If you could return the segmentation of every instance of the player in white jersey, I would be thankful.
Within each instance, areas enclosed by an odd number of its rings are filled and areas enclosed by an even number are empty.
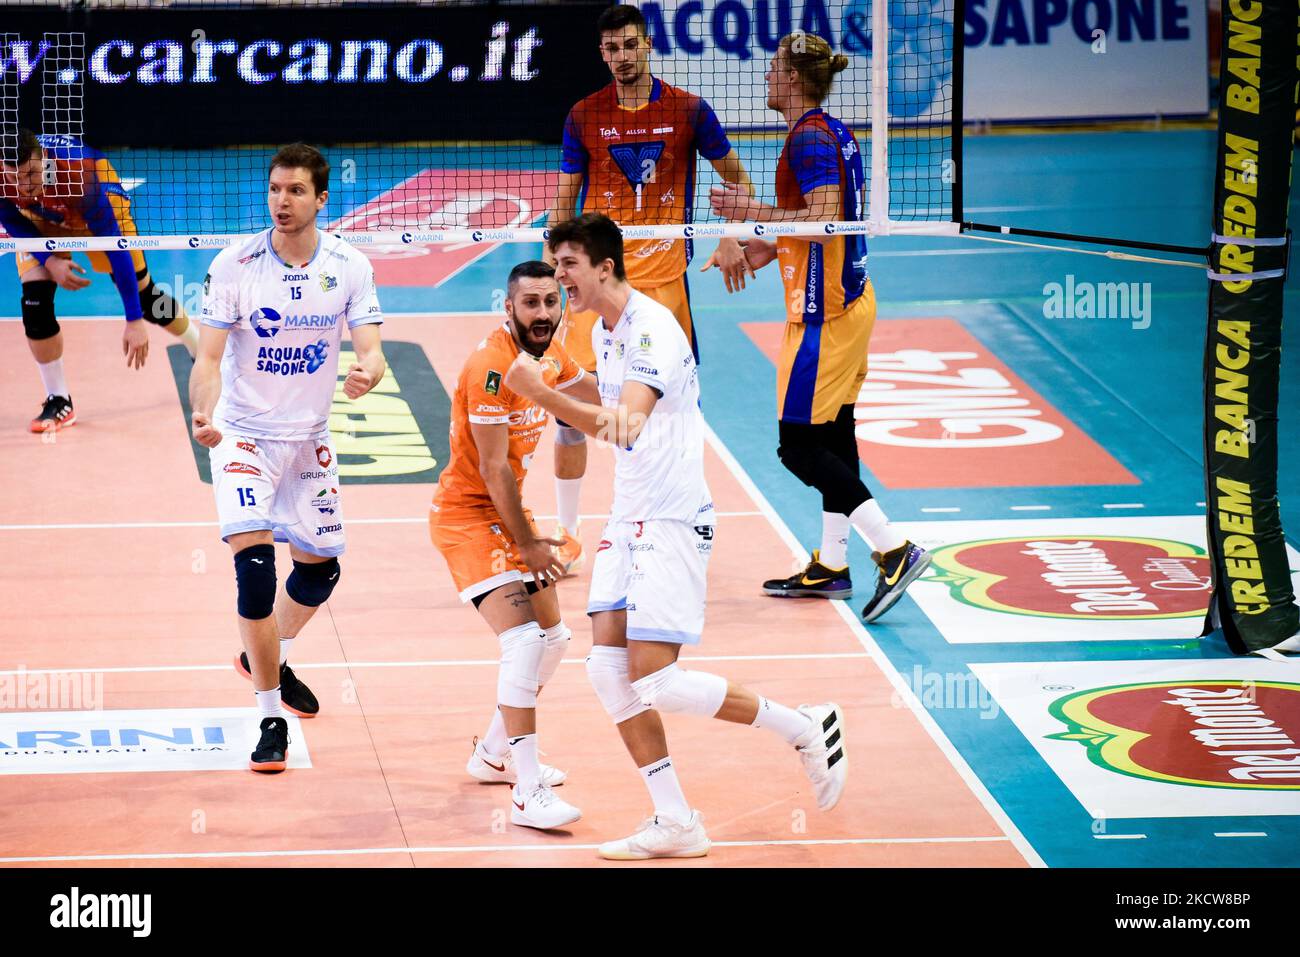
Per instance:
[[[588,610],[593,626],[593,648],[586,667],[596,694],[615,723],[650,792],[655,812],[631,837],[601,845],[600,856],[616,860],[704,856],[710,847],[700,816],[685,800],[670,756],[659,711],[694,714],[769,729],[798,750],[822,811],[838,802],[846,779],[841,710],[834,704],[788,708],[713,674],[677,667],[681,646],[698,644],[703,630],[707,566],[714,538],[714,512],[703,469],[704,422],[700,411],[697,370],[690,345],[671,312],[626,283],[621,233],[613,221],[600,214],[587,214],[551,229],[549,242],[557,263],[556,275],[574,308],[600,313],[592,334],[602,406],[586,403],[547,386],[534,359],[521,355],[505,377],[509,388],[589,435],[612,442],[616,452],[614,506],[594,561]]]
[[[369,260],[342,240],[317,231],[316,218],[327,199],[329,165],[319,151],[302,143],[279,149],[270,164],[267,202],[275,226],[219,253],[206,280],[199,353],[190,380],[193,437],[209,451],[222,536],[234,553],[240,631],[245,651],[236,657],[236,669],[252,680],[261,717],[259,744],[249,760],[252,771],[278,772],[287,766],[288,726],[282,708],[309,718],[320,709],[317,700],[286,663],[292,641],[337,584],[344,541],[336,459],[327,425],[337,382],[343,323],[348,325],[355,357],[342,389],[353,400],[378,384],[386,369],[378,326],[382,319]],[[274,541],[287,542],[294,565],[278,597]]]

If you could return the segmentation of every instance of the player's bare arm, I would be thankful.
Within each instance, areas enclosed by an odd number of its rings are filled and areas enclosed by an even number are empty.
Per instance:
[[[746,274],[753,275],[753,270],[746,257],[743,245],[735,239],[723,238],[710,258],[701,268],[701,273],[715,267],[721,270],[728,294],[745,288]],[[737,152],[733,149],[725,155],[710,162],[724,184],[734,185],[749,195],[754,196],[754,186]]]
[[[548,212],[547,225],[552,226],[571,218],[577,213],[577,203],[581,190],[583,177],[581,173],[568,173],[560,172],[556,196]],[[555,266],[554,255],[547,244],[543,242],[543,259],[550,265]]]
[[[344,393],[350,399],[358,399],[376,386],[382,378],[387,368],[382,349],[380,330],[378,324],[363,324],[351,330],[351,338],[356,360],[351,366],[344,383]]]
[[[199,347],[190,377],[189,394],[191,409],[192,434],[195,441],[207,448],[214,448],[222,441],[222,434],[212,424],[212,415],[221,394],[221,382],[220,365],[230,330],[205,325],[201,328]]]
[[[731,221],[762,222],[816,222],[835,219],[839,214],[841,199],[841,188],[837,183],[820,186],[803,195],[805,209],[784,209],[764,203],[734,185],[713,186],[710,191],[710,203],[714,213],[720,217]]]
[[[587,402],[548,387],[542,378],[540,366],[530,357],[521,354],[512,365],[505,378],[505,384],[518,394],[541,406],[557,418],[593,437],[624,448],[632,448],[660,396],[652,387],[640,382],[624,383],[618,407],[610,408]]]
[[[564,544],[562,539],[540,538],[534,536],[532,528],[524,513],[517,481],[508,459],[509,428],[507,424],[483,424],[471,422],[470,429],[479,457],[479,470],[494,505],[520,552],[520,556],[534,574],[556,582],[565,574],[563,567],[552,548]]]
[[[75,291],[90,286],[91,280],[85,277],[85,269],[71,259],[66,259],[56,256],[50,256],[44,267],[49,276],[60,288],[70,291]]]

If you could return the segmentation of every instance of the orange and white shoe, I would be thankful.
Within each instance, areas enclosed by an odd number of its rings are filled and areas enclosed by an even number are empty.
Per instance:
[[[44,402],[41,413],[30,422],[30,432],[39,433],[57,431],[71,426],[76,423],[76,416],[70,397],[49,395]]]
[[[585,561],[585,557],[581,543],[578,537],[580,522],[572,534],[562,526],[557,526],[554,537],[563,539],[565,543],[556,549],[559,560],[563,564],[566,576],[575,575],[580,571]]]

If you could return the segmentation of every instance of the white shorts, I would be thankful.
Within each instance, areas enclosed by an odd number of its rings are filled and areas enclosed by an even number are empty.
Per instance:
[[[627,609],[627,639],[688,644],[699,644],[705,617],[707,567],[713,544],[714,528],[713,524],[695,526],[687,522],[667,519],[638,522],[611,522],[606,525],[593,563],[588,613]]]
[[[222,538],[249,531],[272,530],[276,541],[289,543],[306,552],[323,557],[336,557],[344,552],[343,520],[338,489],[338,465],[329,436],[314,440],[281,441],[241,437],[227,432],[218,446],[208,450]]]

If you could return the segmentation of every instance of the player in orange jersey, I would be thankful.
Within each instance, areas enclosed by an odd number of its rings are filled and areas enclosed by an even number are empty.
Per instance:
[[[506,322],[485,339],[467,361],[459,377],[453,401],[450,459],[440,477],[429,516],[430,538],[445,559],[463,602],[472,602],[499,639],[501,648],[496,711],[482,742],[477,739],[466,771],[481,781],[513,783],[511,819],[515,824],[543,829],[560,827],[578,820],[581,812],[557,797],[550,788],[563,782],[564,772],[539,764],[536,731],[537,694],[556,671],[569,643],[570,631],[561,620],[555,583],[564,573],[553,547],[561,540],[542,537],[522,501],[522,482],[549,418],[544,409],[512,392],[503,382],[505,373],[522,353],[537,359],[548,384],[591,402],[599,402],[594,380],[552,339],[561,316],[561,297],[552,266],[536,260],[515,266],[507,282]]]
[[[864,234],[804,238],[786,236],[775,242],[757,239],[745,243],[746,256],[755,270],[777,260],[785,287],[787,320],[778,369],[779,458],[788,471],[822,495],[823,538],[807,567],[789,578],[765,581],[763,591],[772,596],[846,599],[853,595],[846,551],[850,527],[856,528],[870,545],[879,571],[874,592],[863,611],[865,621],[874,622],[890,608],[931,562],[930,554],[895,529],[860,477],[853,408],[867,373],[869,341],[876,314],[875,292],[867,276],[867,248]],[[866,181],[861,151],[850,129],[821,108],[835,78],[849,63],[821,37],[799,33],[783,37],[767,71],[768,107],[784,115],[789,131],[776,173],[777,206],[757,202],[753,197],[726,185],[712,189],[711,204],[715,213],[731,220],[783,223],[863,220]]]
[[[597,22],[602,57],[610,70],[613,82],[576,104],[566,120],[559,190],[547,220],[554,226],[580,213],[599,212],[623,225],[686,224],[693,218],[697,155],[705,157],[724,182],[752,194],[752,181],[706,100],[654,77],[649,62],[651,46],[644,17],[634,5],[616,5],[604,11]],[[634,288],[672,310],[699,360],[686,274],[694,250],[691,240],[627,241],[625,252],[627,280]],[[575,571],[583,558],[577,534],[579,491],[586,464],[585,435],[560,423],[556,438],[556,482],[562,557],[569,571]],[[589,372],[596,370],[590,335],[598,317],[592,311],[566,310],[561,340],[573,358]],[[729,290],[743,288],[749,267],[736,240],[723,240],[703,268],[719,267]],[[549,248],[543,254],[553,263]]]
[[[38,136],[24,129],[18,131],[16,152],[0,157],[0,224],[14,238],[105,236],[135,236],[137,231],[130,212],[130,200],[108,158],[70,135]],[[22,316],[29,347],[38,365],[46,397],[41,413],[29,425],[33,432],[53,431],[76,424],[76,417],[62,367],[63,337],[53,308],[56,286],[72,292],[90,284],[81,266],[74,263],[69,252],[18,252],[16,262],[22,287]],[[95,272],[110,272],[121,297],[126,323],[123,336],[123,352],[130,366],[142,368],[148,353],[148,334],[140,318],[159,325],[180,339],[193,358],[198,344],[198,331],[172,297],[161,291],[150,277],[143,253],[138,250],[87,253]]]

